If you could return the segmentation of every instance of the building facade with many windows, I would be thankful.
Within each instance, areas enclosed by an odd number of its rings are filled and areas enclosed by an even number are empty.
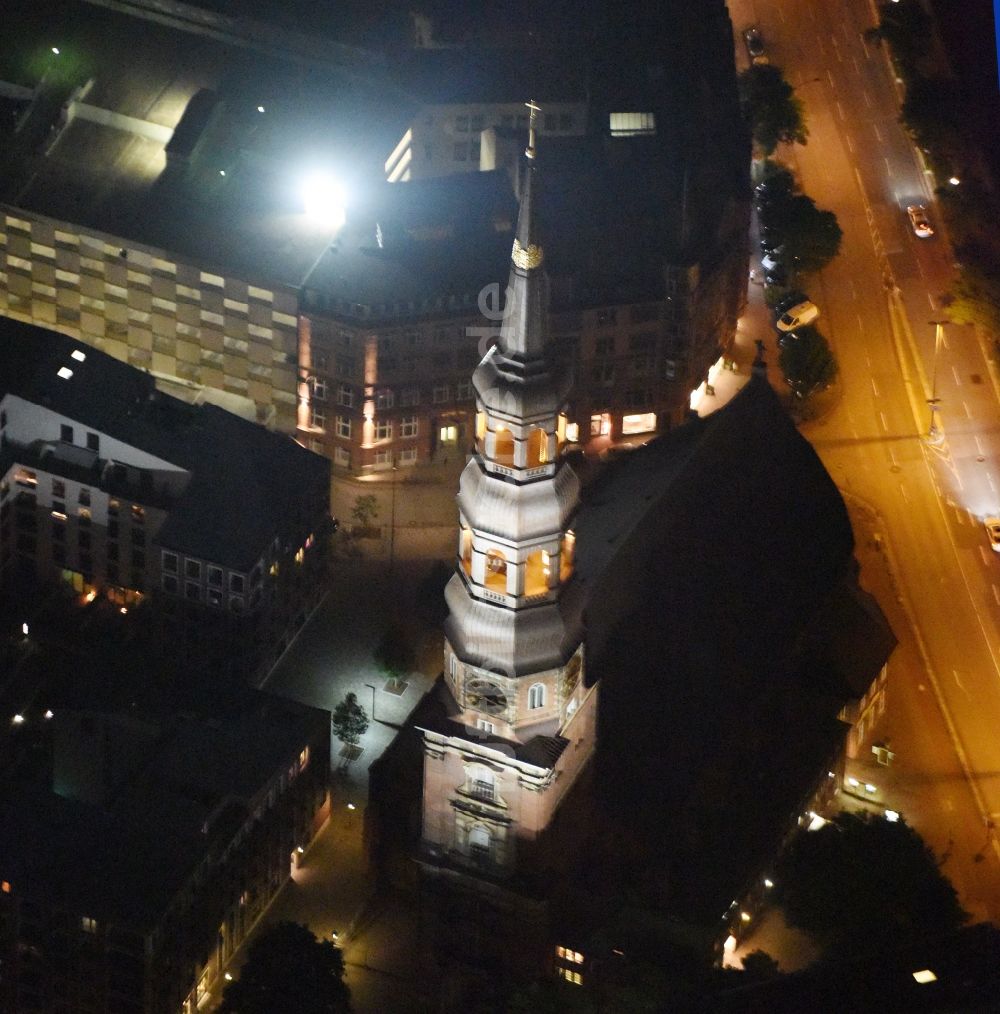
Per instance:
[[[212,405],[191,406],[158,391],[152,377],[72,339],[10,320],[0,320],[0,579],[7,588],[20,581],[59,582],[86,602],[103,595],[126,608],[144,601],[166,625],[164,641],[178,649],[195,643],[204,662],[250,676],[267,671],[318,600],[324,571],[329,496],[328,463],[288,439]]]

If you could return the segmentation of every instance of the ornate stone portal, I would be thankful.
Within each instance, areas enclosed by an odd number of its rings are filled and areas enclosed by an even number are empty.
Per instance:
[[[535,104],[530,102],[531,124],[504,317],[496,341],[472,375],[477,399],[476,451],[463,472],[458,498],[460,524],[456,572],[445,591],[450,613],[445,626],[445,687],[452,719],[447,730],[424,730],[423,840],[426,853],[497,874],[514,868],[518,841],[535,839],[544,829],[594,748],[597,687],[586,687],[577,596],[564,594],[572,578],[575,537],[571,527],[580,492],[577,477],[559,455],[566,440],[564,406],[571,382],[569,374],[550,361],[546,342],[547,284],[535,217]]]

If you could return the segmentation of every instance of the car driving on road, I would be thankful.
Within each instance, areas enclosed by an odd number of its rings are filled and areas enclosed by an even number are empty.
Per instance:
[[[926,206],[921,205],[909,205],[906,210],[914,233],[918,238],[928,238],[934,235],[934,230],[931,226],[928,219]]]

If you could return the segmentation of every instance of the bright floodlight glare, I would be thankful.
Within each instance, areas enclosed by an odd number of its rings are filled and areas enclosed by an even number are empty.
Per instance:
[[[301,192],[306,215],[319,223],[337,229],[343,224],[345,216],[345,195],[343,187],[329,175],[321,173],[314,173],[303,180]]]

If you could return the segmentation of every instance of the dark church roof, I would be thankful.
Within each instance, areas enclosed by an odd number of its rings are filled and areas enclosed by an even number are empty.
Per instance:
[[[633,862],[597,834],[591,846],[610,871],[616,868],[656,905],[695,925],[714,926],[771,858],[836,757],[848,727],[836,717],[845,703],[862,695],[895,644],[882,615],[856,586],[851,526],[842,499],[812,448],[796,430],[767,382],[755,377],[728,405],[708,417],[694,420],[613,464],[587,488],[575,526],[578,550],[573,595],[583,598],[589,680],[600,681],[599,731],[594,783],[615,823],[647,843],[638,855],[657,855],[655,864]]]

